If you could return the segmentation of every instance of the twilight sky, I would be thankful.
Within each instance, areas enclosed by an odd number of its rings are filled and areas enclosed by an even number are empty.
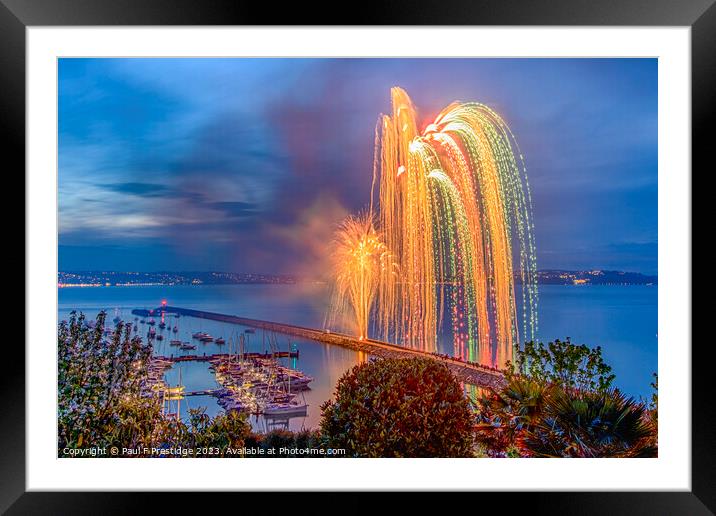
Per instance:
[[[629,270],[651,274],[657,273],[657,59],[60,59],[59,64],[59,270],[211,270],[277,273],[307,273],[315,270],[335,225],[347,212],[357,212],[369,204],[375,124],[380,113],[390,111],[390,87],[396,85],[408,90],[424,124],[453,100],[479,101],[497,110],[511,127],[525,156],[534,209],[538,268]]]

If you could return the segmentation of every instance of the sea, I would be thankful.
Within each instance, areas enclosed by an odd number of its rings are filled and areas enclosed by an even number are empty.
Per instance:
[[[651,391],[652,374],[657,371],[657,324],[658,287],[639,285],[539,285],[537,338],[545,343],[569,337],[573,343],[602,347],[603,357],[616,374],[615,385],[629,395],[638,398],[649,398]],[[115,316],[134,322],[133,308],[157,308],[165,300],[168,305],[317,328],[324,328],[328,296],[327,286],[319,283],[286,284],[74,287],[58,288],[58,321],[67,320],[72,310],[82,312],[90,319],[105,310],[109,324]],[[319,427],[322,404],[333,396],[336,383],[345,372],[366,359],[361,353],[336,346],[282,335],[266,335],[260,330],[250,334],[237,325],[183,316],[167,319],[168,325],[178,325],[178,334],[169,333],[163,342],[155,341],[155,353],[167,355],[224,353],[243,334],[247,351],[298,350],[299,358],[281,358],[283,365],[297,369],[315,378],[309,389],[300,395],[308,406],[306,415],[287,419],[267,419],[260,416],[250,416],[250,423],[256,431],[263,432],[276,428],[299,430]],[[165,375],[168,385],[183,384],[188,392],[219,387],[207,362],[184,362],[175,364]],[[196,351],[182,351],[169,345],[169,340],[176,338],[191,342],[191,334],[202,330],[216,337],[224,337],[228,344],[198,343]],[[189,408],[202,408],[212,417],[222,410],[212,396],[194,396],[184,398],[177,410],[185,418]],[[448,351],[449,343],[441,342],[439,351]],[[139,324],[139,334],[146,335],[147,327]]]

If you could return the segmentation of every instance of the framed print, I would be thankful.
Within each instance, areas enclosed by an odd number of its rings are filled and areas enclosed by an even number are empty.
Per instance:
[[[708,351],[691,344],[691,176],[707,155],[705,129],[711,121],[716,10],[709,1],[649,5],[552,2],[519,7],[510,3],[362,7],[353,20],[336,18],[317,26],[308,9],[274,10],[233,3],[152,2],[133,5],[2,1],[3,109],[9,154],[20,158],[26,177],[26,347],[8,349],[8,371],[4,376],[7,412],[3,469],[2,508],[19,515],[62,505],[77,512],[136,511],[147,498],[99,492],[79,504],[77,491],[531,491],[514,502],[532,510],[709,514],[714,509],[712,407],[706,399]]]

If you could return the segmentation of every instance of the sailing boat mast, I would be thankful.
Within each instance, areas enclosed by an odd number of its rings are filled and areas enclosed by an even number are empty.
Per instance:
[[[182,396],[180,395],[177,400],[177,420],[180,420],[180,404]],[[182,369],[180,366],[179,371],[179,382],[177,386],[177,387],[181,386],[182,380]]]

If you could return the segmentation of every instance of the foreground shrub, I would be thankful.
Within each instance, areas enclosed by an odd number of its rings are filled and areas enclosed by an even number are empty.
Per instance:
[[[553,387],[548,383],[531,379],[526,377],[508,376],[507,384],[501,389],[495,392],[487,391],[477,400],[478,412],[478,423],[476,427],[476,439],[487,455],[492,457],[515,456],[521,455],[515,444],[522,436],[541,420],[544,415],[544,408]]]
[[[616,458],[633,457],[656,457],[657,453],[653,439],[655,431],[649,420],[647,411],[644,405],[626,397],[617,390],[604,392],[572,391],[557,388],[547,398],[542,417],[524,433],[518,442],[525,455],[541,457],[612,457]]]
[[[615,377],[610,366],[604,362],[601,352],[601,347],[591,348],[583,344],[573,344],[568,337],[565,341],[556,340],[546,345],[532,341],[525,343],[523,348],[515,349],[515,364],[507,364],[507,374],[518,374],[529,378],[537,382],[554,384],[574,389],[605,392],[610,388]]]
[[[146,379],[146,370],[151,354],[151,347],[144,345],[138,336],[131,337],[130,326],[118,325],[114,332],[105,340],[103,334],[106,314],[102,312],[98,315],[94,329],[86,324],[83,315],[72,314],[69,322],[60,324],[58,334],[58,448],[70,447],[119,445],[128,447],[147,446],[166,438],[166,433],[172,431],[170,422],[161,419],[161,405],[155,400],[140,397],[141,385]]]
[[[242,448],[252,429],[247,421],[246,416],[235,411],[222,412],[212,418],[205,413],[205,408],[198,408],[190,410],[189,425],[184,429],[182,441],[190,448],[216,448],[220,450],[219,456],[225,456],[227,448]]]
[[[600,347],[590,349],[583,345],[573,345],[568,338],[565,342],[555,341],[546,347],[542,344],[527,343],[524,350],[516,353],[516,366],[509,364],[505,372],[506,384],[499,390],[486,393],[478,399],[478,423],[476,427],[476,441],[488,456],[557,457],[652,457],[657,455],[655,418],[645,404],[626,397],[618,390],[610,387],[614,377],[609,366],[603,362]]]
[[[474,423],[469,404],[459,383],[446,366],[428,358],[411,359],[384,359],[356,366],[339,380],[335,393],[335,401],[328,401],[322,407],[321,432],[327,445],[334,448],[344,448],[349,456],[370,457],[472,457],[473,449],[472,427]]]

